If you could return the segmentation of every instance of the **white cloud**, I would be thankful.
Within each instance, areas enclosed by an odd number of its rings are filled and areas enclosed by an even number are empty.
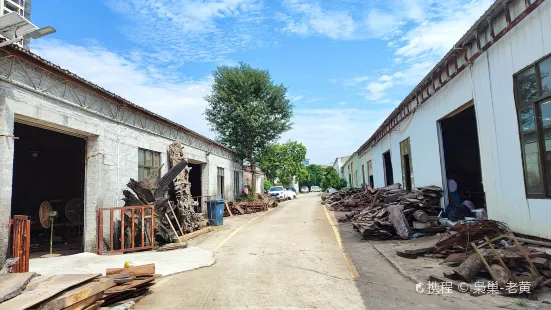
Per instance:
[[[357,29],[356,24],[352,16],[346,10],[324,10],[319,3],[313,1],[299,0],[283,0],[283,6],[289,11],[289,15],[283,14],[278,14],[278,19],[286,24],[283,31],[303,36],[314,35],[312,34],[326,36],[332,39],[350,39],[354,38]]]
[[[369,80],[369,77],[367,76],[357,76],[359,77],[349,78],[351,79],[346,79],[343,81],[343,85],[348,86],[354,86],[359,84],[363,82],[365,82]]]
[[[303,99],[305,97],[302,95],[299,95],[295,96],[291,96],[288,98],[292,101],[299,101]]]
[[[118,54],[108,50],[96,44],[81,46],[57,40],[42,39],[33,44],[33,52],[58,65],[129,100],[134,103],[170,119],[204,135],[213,137],[202,114],[207,104],[203,98],[211,92],[212,79],[208,77],[198,80],[177,81],[174,76],[166,80],[155,70],[144,66],[127,55]],[[170,71],[166,69],[166,74],[170,76]]]
[[[341,101],[336,104],[338,105],[345,105],[348,103],[345,101]]]
[[[332,78],[327,81],[332,84],[333,84],[337,83],[337,79],[333,78]]]
[[[336,109],[296,109],[293,121],[294,125],[293,129],[283,135],[281,141],[292,140],[301,142],[307,147],[308,153],[311,163],[322,164],[326,164],[338,156],[350,155],[373,133],[386,117],[392,109],[376,110],[334,108]]]
[[[403,27],[398,22],[396,27],[402,27],[407,30],[399,33],[394,32],[387,35],[388,42],[387,46],[394,51],[393,65],[400,68],[387,68],[383,71],[394,72],[390,74],[382,75],[375,81],[368,83],[366,99],[381,103],[392,103],[396,100],[389,98],[388,90],[394,87],[412,87],[419,83],[434,66],[453,46],[472,25],[487,9],[495,0],[471,0],[466,2],[461,0],[435,1],[427,1],[431,4],[430,8],[416,1],[410,1],[402,0],[404,7],[402,11]],[[425,11],[426,17],[421,13]]]
[[[128,18],[132,23],[121,28],[122,32],[130,39],[148,51],[147,59],[151,61],[174,62],[181,64],[188,61],[203,61],[216,62],[223,61],[225,56],[237,51],[245,50],[263,44],[258,34],[263,31],[262,16],[263,5],[260,0],[220,0],[214,1],[204,0],[107,0],[108,6],[118,13]]]

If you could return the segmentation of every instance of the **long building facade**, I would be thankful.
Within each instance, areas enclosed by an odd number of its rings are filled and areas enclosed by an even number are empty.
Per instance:
[[[77,76],[17,46],[0,49],[0,261],[6,253],[8,236],[8,223],[12,215],[26,215],[31,217],[31,243],[43,244],[50,237],[39,221],[39,208],[42,201],[49,201],[58,214],[54,220],[57,245],[62,238],[78,235],[77,243],[83,251],[96,252],[98,227],[96,213],[99,208],[119,207],[124,204],[122,193],[130,179],[140,180],[156,169],[160,169],[162,174],[168,171],[168,146],[175,141],[180,141],[185,145],[184,151],[192,168],[190,173],[191,193],[200,204],[197,212],[206,212],[206,201],[221,198],[231,200],[241,193],[243,181],[242,164],[232,150],[182,126],[144,109]],[[84,204],[79,223],[66,214],[68,201],[80,198]]]
[[[442,60],[391,114],[369,140],[354,153],[344,165],[344,173],[351,186],[360,186],[372,179],[375,187],[379,187],[398,182],[406,188],[431,185],[442,186],[448,193],[447,184],[449,179],[455,180],[463,197],[473,202],[477,208],[486,207],[490,219],[505,222],[514,232],[551,239],[549,224],[551,214],[551,101],[551,1],[497,0]],[[445,195],[441,205],[447,205],[449,197]]]

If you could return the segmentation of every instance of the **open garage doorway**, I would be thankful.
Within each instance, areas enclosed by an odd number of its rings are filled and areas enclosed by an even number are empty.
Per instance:
[[[459,109],[440,121],[441,137],[443,155],[444,181],[447,185],[448,180],[453,179],[457,185],[458,198],[452,200],[452,196],[457,196],[457,194],[449,194],[450,190],[448,187],[448,198],[450,203],[454,203],[455,200],[460,199],[460,201],[468,200],[472,202],[476,208],[486,208],[485,196],[482,179],[479,144],[475,108],[473,104],[469,104]]]
[[[53,253],[66,255],[83,252],[84,198],[85,154],[86,141],[82,138],[17,122],[14,126],[14,135],[19,138],[15,141],[11,211],[11,215],[20,215],[31,216],[31,258],[50,253],[50,240],[52,240]],[[52,209],[41,220],[39,210],[43,204],[43,210]],[[53,235],[50,227],[53,219]]]
[[[189,162],[188,165],[191,169],[189,176],[189,180],[191,187],[190,189],[192,197],[194,197],[194,200],[198,201],[199,205],[196,208],[195,212],[201,213],[203,209],[202,200],[202,172],[202,163],[193,163]]]

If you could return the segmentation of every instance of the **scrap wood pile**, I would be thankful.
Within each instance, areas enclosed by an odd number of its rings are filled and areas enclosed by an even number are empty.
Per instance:
[[[96,309],[141,296],[147,293],[150,286],[154,285],[154,280],[160,276],[155,274],[155,264],[117,269],[107,269],[107,277],[99,274],[68,274],[49,276],[40,276],[33,272],[21,273],[8,273],[0,275],[0,309],[20,310],[18,309],[46,309],[50,310],[67,309]]]
[[[190,168],[183,150],[184,145],[180,142],[174,142],[169,147],[169,156],[171,167],[167,173],[161,177],[160,173],[161,167],[157,170],[151,170],[147,178],[139,182],[131,178],[127,185],[132,191],[123,190],[125,206],[133,206],[154,205],[155,215],[155,233],[156,239],[164,243],[170,243],[178,239],[177,231],[181,227],[181,234],[186,234],[203,228],[208,224],[202,213],[194,212],[198,203],[191,198],[191,186],[189,179]],[[137,224],[136,232],[132,238],[130,229],[126,229],[124,240],[129,241],[142,235],[140,230],[141,224],[140,214],[135,213],[134,220]],[[128,210],[124,217],[125,227],[131,227],[132,215]],[[174,202],[169,201],[168,192],[172,184],[176,198]],[[105,237],[104,245],[108,250],[110,240]],[[148,226],[143,226],[146,230]]]
[[[551,287],[551,272],[550,268],[551,254],[538,249],[522,246],[519,240],[524,241],[529,241],[528,239],[518,238],[502,223],[490,220],[484,220],[476,222],[470,222],[454,225],[447,236],[439,241],[432,247],[401,251],[397,250],[397,255],[408,258],[416,258],[420,256],[425,256],[444,259],[443,264],[453,267],[452,272],[444,272],[443,277],[432,275],[430,281],[460,283],[454,281],[459,281],[468,283],[492,281],[498,285],[497,290],[505,295],[517,295],[521,293],[519,287],[523,282],[525,286],[524,294],[546,286]],[[472,295],[484,293],[479,290],[475,291],[474,286],[469,286]],[[511,290],[516,287],[517,291]]]
[[[415,232],[424,233],[432,233],[443,232],[447,229],[440,225],[438,216],[440,200],[442,196],[442,188],[435,186],[420,187],[410,193],[402,188],[400,184],[395,184],[384,188],[374,189],[367,187],[363,189],[347,189],[325,196],[325,202],[332,210],[353,211],[338,220],[342,222],[351,222],[354,228],[358,230],[364,238],[370,238],[391,239],[397,237],[408,240]]]
[[[259,212],[266,211],[270,208],[278,207],[278,201],[270,197],[258,194],[256,199],[248,201],[229,202],[225,210],[225,216],[238,215],[255,213]]]

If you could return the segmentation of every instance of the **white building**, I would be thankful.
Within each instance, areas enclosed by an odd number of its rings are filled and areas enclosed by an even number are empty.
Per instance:
[[[551,239],[549,224],[551,214],[551,95],[551,1],[497,0],[448,53],[388,117],[378,129],[345,164],[345,171],[354,186],[358,186],[356,170],[360,169],[366,176],[373,175],[374,185],[378,187],[393,183],[402,183],[406,187],[438,185],[446,189],[447,179],[454,178],[459,185],[459,191],[478,207],[486,206],[489,218],[507,223],[516,232]],[[442,204],[447,204],[447,194]]]
[[[340,157],[337,157],[334,162],[332,166],[338,173],[340,178],[346,179],[345,175],[344,174],[344,164],[348,159],[351,156],[344,156]]]
[[[242,191],[243,176],[242,165],[233,151],[185,127],[153,113],[118,96],[29,52],[15,46],[0,49],[0,262],[6,252],[9,220],[12,215],[29,215],[35,224],[38,219],[38,209],[42,201],[50,201],[59,215],[55,223],[63,223],[63,208],[69,199],[81,198],[84,202],[82,237],[84,251],[95,252],[97,235],[96,210],[103,207],[119,207],[124,205],[122,192],[130,178],[139,180],[145,177],[151,170],[162,166],[162,175],[168,170],[168,147],[175,139],[185,143],[184,151],[192,168],[190,175],[191,194],[201,202],[204,213],[206,200],[222,197],[229,200]],[[43,235],[44,231],[40,227],[31,229],[31,242]],[[63,231],[58,224],[56,233]]]

